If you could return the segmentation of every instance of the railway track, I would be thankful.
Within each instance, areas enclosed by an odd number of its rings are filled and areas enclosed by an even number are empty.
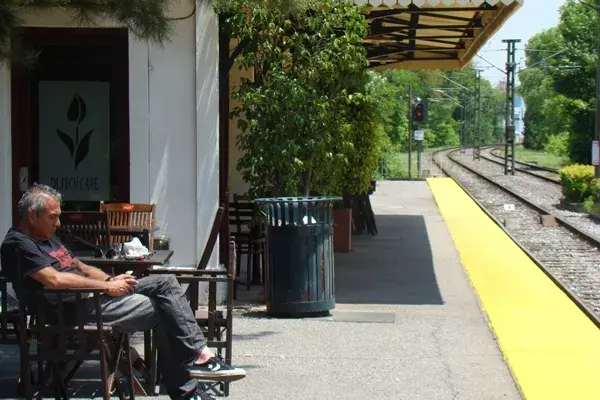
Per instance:
[[[557,184],[560,184],[560,177],[557,170],[550,169],[527,163],[522,162],[515,160],[515,170],[525,174],[531,175],[543,180]],[[486,146],[480,150],[480,157],[488,161],[499,165],[504,166],[505,157],[496,153],[500,146]]]
[[[550,172],[558,174],[559,170],[557,169],[545,167],[530,163],[515,160],[515,164],[521,165],[522,166],[526,169],[528,169],[544,171]],[[494,145],[495,149],[493,150],[491,154],[495,157],[504,160],[504,156],[503,156],[497,153],[502,149],[502,145]]]
[[[457,156],[458,149],[437,151],[434,155],[434,161],[445,173],[456,181],[479,205],[530,257],[575,303],[600,329],[600,240],[575,226],[569,221],[534,203],[525,197],[461,161]],[[557,225],[550,227],[542,226],[541,215],[549,215],[555,218]]]
[[[595,237],[600,240],[600,224],[590,218],[589,214],[573,211],[564,205],[562,201],[563,196],[561,186],[555,182],[551,182],[516,170],[515,175],[504,175],[504,166],[491,162],[483,158],[479,160],[473,160],[472,152],[467,153],[454,153],[453,157],[462,163],[476,170],[480,173],[527,199],[527,200],[548,211],[549,214],[555,215],[565,220],[574,225],[580,230]]]

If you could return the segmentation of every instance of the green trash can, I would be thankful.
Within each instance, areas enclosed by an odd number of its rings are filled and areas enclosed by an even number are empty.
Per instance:
[[[298,316],[326,314],[335,307],[333,233],[333,204],[343,199],[340,197],[288,197],[284,198],[260,198],[255,200],[266,213],[267,237],[267,265],[265,277],[267,313],[276,316]]]

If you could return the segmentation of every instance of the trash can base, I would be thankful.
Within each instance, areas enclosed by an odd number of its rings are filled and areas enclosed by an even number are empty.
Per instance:
[[[303,317],[328,316],[330,311],[335,308],[335,297],[327,301],[321,302],[291,303],[283,303],[279,302],[275,303],[267,303],[267,314],[273,316],[286,317]]]
[[[274,312],[267,312],[267,315],[272,318],[292,319],[315,318],[323,318],[330,317],[333,315],[328,311],[323,311],[319,312],[299,313]]]

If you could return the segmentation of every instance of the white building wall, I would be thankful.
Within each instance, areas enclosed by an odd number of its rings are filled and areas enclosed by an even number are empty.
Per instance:
[[[218,20],[210,4],[198,5],[196,13],[195,46],[195,73],[195,85],[188,84],[190,88],[195,89],[195,107],[197,139],[195,149],[197,158],[195,204],[198,211],[196,218],[196,229],[198,233],[198,242],[203,244],[198,248],[197,259],[201,256],[207,239],[210,232],[219,201],[219,94],[218,51]],[[217,261],[219,244],[217,242],[210,264],[215,265]]]
[[[195,51],[194,36],[195,20],[191,19],[173,22],[173,35],[168,45],[163,48],[150,44],[132,41],[130,105],[132,111],[130,125],[131,171],[131,201],[136,202],[151,202],[157,204],[157,223],[161,229],[157,234],[169,236],[174,250],[173,263],[193,263],[197,261],[198,237],[195,221],[197,215],[196,204],[196,127],[194,80],[194,55]]]
[[[218,128],[218,34],[217,19],[210,6],[199,6],[194,15],[191,2],[182,0],[175,16],[190,16],[186,19],[173,21],[173,34],[168,42],[162,47],[129,37],[130,151],[131,202],[157,203],[157,222],[161,229],[156,235],[168,235],[175,252],[170,264],[197,263],[204,248],[218,204],[219,163]],[[0,149],[4,153],[0,161],[0,227],[3,233],[12,225],[12,168],[10,154],[10,72],[5,68],[0,66]],[[61,12],[54,11],[51,16],[26,16],[26,26],[68,26],[71,20]],[[213,266],[217,261],[218,251],[213,251]]]

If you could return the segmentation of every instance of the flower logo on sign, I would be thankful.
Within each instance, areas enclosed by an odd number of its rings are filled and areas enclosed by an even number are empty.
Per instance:
[[[79,164],[86,158],[89,153],[89,143],[91,136],[95,129],[95,127],[89,131],[80,139],[79,125],[85,120],[87,113],[87,109],[85,101],[76,93],[73,98],[67,112],[67,116],[68,120],[76,124],[75,131],[75,140],[74,138],[57,128],[57,134],[60,140],[65,144],[74,160],[74,165],[76,171]]]

